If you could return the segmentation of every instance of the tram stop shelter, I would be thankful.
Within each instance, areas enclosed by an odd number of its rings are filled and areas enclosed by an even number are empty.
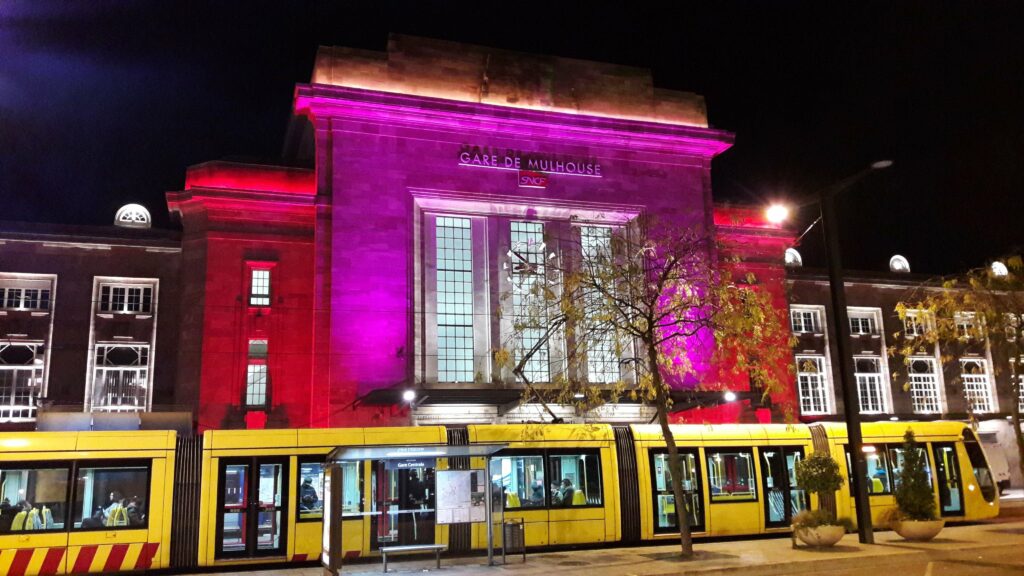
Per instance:
[[[491,457],[508,444],[444,445],[417,444],[362,447],[338,447],[328,454],[324,478],[324,504],[322,554],[321,559],[325,574],[336,576],[342,572],[344,516],[344,486],[360,480],[359,470],[363,462],[371,462],[374,486],[371,506],[360,508],[360,514],[371,519],[376,547],[384,554],[385,570],[387,549],[405,552],[418,551],[439,553],[443,547],[435,542],[435,526],[439,524],[487,523],[488,566],[494,564],[494,496],[489,475]],[[467,459],[484,458],[484,468],[454,469],[452,458]],[[449,469],[437,470],[437,459],[447,459]],[[354,469],[357,477],[351,478]]]

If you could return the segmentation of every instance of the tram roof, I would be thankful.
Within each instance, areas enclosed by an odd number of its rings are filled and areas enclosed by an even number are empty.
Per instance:
[[[400,445],[365,447],[354,447],[346,446],[335,448],[328,456],[328,460],[334,462],[370,460],[388,460],[418,458],[488,457],[507,447],[507,443],[497,444],[449,445]]]

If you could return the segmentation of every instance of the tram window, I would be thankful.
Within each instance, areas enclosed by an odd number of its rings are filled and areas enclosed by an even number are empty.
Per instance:
[[[320,521],[323,517],[323,509],[327,495],[324,488],[324,482],[325,464],[319,458],[316,462],[299,462],[298,489],[298,508],[300,521]],[[343,472],[343,516],[358,516],[362,509],[362,501],[360,489],[361,481],[361,467],[359,462],[344,462],[340,464]]]
[[[602,505],[600,457],[597,451],[586,453],[560,454],[549,454],[548,462],[551,481],[551,507],[593,506]]]
[[[975,476],[978,481],[981,492],[987,502],[993,502],[996,497],[995,485],[982,448],[971,431],[965,429],[964,438],[964,445]]]
[[[901,445],[889,445],[889,457],[892,468],[892,487],[894,492],[899,487],[900,481],[900,475],[902,471],[904,460],[903,449]],[[932,480],[930,467],[925,450],[923,446],[919,446],[917,449],[920,453],[923,460],[929,485],[932,485]]]
[[[862,449],[864,453],[867,477],[868,481],[867,484],[869,493],[873,495],[891,493],[891,488],[887,462],[887,454],[884,446],[867,445],[863,445]]]
[[[148,466],[136,465],[107,465],[101,466],[78,468],[73,506],[73,529],[133,529],[146,527],[148,522],[149,470]]]
[[[746,449],[707,450],[708,476],[712,502],[725,502],[757,500],[754,461],[751,450]]]
[[[545,506],[546,490],[543,457],[539,455],[508,455],[493,457],[491,461],[491,471],[492,483],[499,487],[504,495],[506,509],[529,508],[541,508]]]
[[[66,503],[69,472],[68,468],[47,468],[14,468],[0,469],[0,535],[30,531],[61,530],[65,529],[67,507]]]

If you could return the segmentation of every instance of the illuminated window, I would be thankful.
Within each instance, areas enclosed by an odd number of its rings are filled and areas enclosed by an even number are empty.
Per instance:
[[[92,409],[96,411],[119,412],[147,411],[149,395],[149,345],[127,345],[113,344],[96,346],[94,375],[91,402]]]
[[[794,333],[821,333],[820,313],[818,309],[793,307],[790,314],[791,320],[791,328]]]
[[[249,340],[248,349],[248,357],[246,377],[245,402],[246,407],[260,408],[266,407],[268,403],[268,376],[267,355],[268,341],[261,339]]]
[[[900,477],[904,464],[904,451],[901,445],[889,445],[889,459],[892,469],[892,481],[894,492],[900,485]],[[924,447],[920,446],[916,449],[919,451],[928,479],[928,484],[931,485],[931,472],[927,456]]]
[[[877,446],[873,445],[863,445],[868,481],[868,490],[870,494],[886,494],[891,492],[890,476],[889,475],[886,450],[884,445]]]
[[[51,293],[49,281],[42,280],[6,280],[0,280],[0,308],[11,310],[48,310],[50,306]]]
[[[99,312],[132,313],[152,313],[153,287],[149,285],[102,283],[100,287],[100,293]]]
[[[585,330],[587,337],[586,354],[588,381],[594,383],[612,383],[621,380],[620,361],[620,352],[617,340],[617,335],[610,327],[588,326]],[[583,226],[580,231],[583,265],[592,269],[587,275],[597,281],[603,277],[601,267],[609,267],[613,265],[611,250],[612,229],[607,227]],[[604,296],[595,290],[584,294],[584,303],[585,309],[599,306]]]
[[[708,480],[712,502],[729,502],[757,500],[756,476],[754,470],[754,461],[752,452],[748,449],[707,450]]]
[[[505,508],[542,508],[546,506],[546,496],[548,492],[548,486],[545,480],[545,474],[543,458],[540,454],[524,454],[519,455],[496,456],[491,459],[491,475],[495,482],[501,487],[505,500]]]
[[[934,358],[915,357],[910,359],[909,372],[910,389],[913,409],[914,413],[940,413],[941,407],[938,380],[936,369],[936,362]]]
[[[6,341],[0,341],[0,422],[25,421],[35,418],[36,399],[40,397],[43,384],[44,360],[43,345],[39,343],[25,343]]]
[[[148,524],[149,482],[149,465],[112,465],[99,467],[79,467],[76,471],[76,482],[72,507],[72,529],[77,530],[100,529],[104,530],[131,529],[144,529]]]
[[[826,414],[830,413],[829,396],[827,388],[828,380],[825,368],[825,361],[824,356],[815,356],[801,355],[796,357],[797,375],[801,413],[805,415]]]
[[[28,538],[29,534],[44,531],[65,531],[67,516],[67,490],[70,471],[68,466],[51,462],[23,463],[2,462],[0,466],[0,501],[7,503],[12,508],[2,507],[0,513],[0,536],[17,534],[23,538]]]
[[[551,506],[555,508],[582,506],[597,506],[603,504],[600,459],[599,453],[595,450],[584,453],[562,454],[549,454],[548,459],[548,468],[552,483]]]
[[[545,244],[543,237],[543,224],[535,222],[525,222],[511,221],[511,230],[509,264],[512,289],[512,300],[513,322],[518,328],[516,332],[515,359],[517,364],[526,352],[539,345],[539,347],[524,367],[525,376],[532,382],[550,382],[549,342],[544,339],[547,326],[547,307],[549,303],[544,294],[544,288],[546,283]]]
[[[871,414],[884,413],[886,409],[883,387],[883,376],[881,366],[881,359],[877,357],[855,357],[855,376],[858,388],[859,405],[861,413]]]
[[[910,337],[917,337],[925,335],[932,325],[931,317],[929,313],[922,310],[907,310],[905,314],[904,323],[904,328],[905,336]]]
[[[974,312],[956,312],[954,315],[954,321],[958,337],[966,339],[974,337],[976,334],[976,316]]]
[[[971,411],[975,413],[988,413],[994,411],[994,404],[992,387],[988,372],[986,360],[978,359],[961,359],[961,376],[964,388],[964,393]]]
[[[851,309],[847,311],[850,325],[850,331],[851,335],[873,335],[877,333],[877,318],[875,310],[855,309]]]
[[[251,268],[249,299],[249,305],[252,306],[266,307],[271,305],[270,293],[271,281],[271,270],[266,268]]]
[[[438,382],[472,382],[474,378],[474,350],[472,237],[470,219],[453,217],[436,217],[436,230],[437,309],[437,328]]]

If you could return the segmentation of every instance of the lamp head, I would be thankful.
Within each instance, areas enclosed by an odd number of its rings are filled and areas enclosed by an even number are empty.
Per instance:
[[[778,225],[785,221],[789,215],[789,209],[786,205],[776,203],[769,206],[765,212],[765,218],[769,223]]]

